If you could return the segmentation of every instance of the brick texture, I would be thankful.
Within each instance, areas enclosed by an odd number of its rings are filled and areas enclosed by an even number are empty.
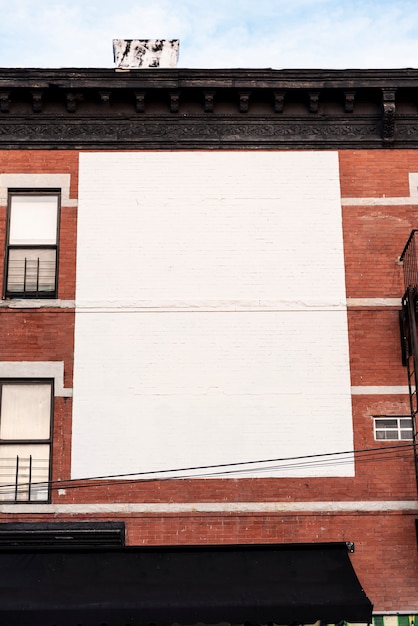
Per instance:
[[[377,198],[390,197],[409,197],[408,173],[418,172],[418,152],[411,150],[344,150],[339,152],[341,192],[342,198],[349,197]]]
[[[52,504],[84,505],[86,513],[44,513],[40,504],[38,513],[4,512],[0,506],[0,521],[117,520],[126,522],[127,543],[131,545],[354,541],[357,549],[350,558],[365,590],[379,612],[418,612],[418,565],[415,520],[418,516],[416,476],[411,442],[374,441],[372,416],[409,414],[408,396],[388,393],[386,387],[407,385],[406,372],[401,363],[397,307],[368,305],[348,308],[348,321],[351,385],[382,387],[382,394],[351,396],[356,461],[354,477],[335,477],[153,480],[71,482],[72,398],[55,397],[54,415]],[[403,292],[402,270],[397,261],[411,229],[418,225],[418,206],[412,205],[353,206],[342,207],[347,297],[352,298],[400,298]],[[71,308],[20,309],[0,308],[0,360],[5,361],[64,361],[65,387],[72,388],[75,314]],[[343,198],[409,197],[408,172],[418,172],[418,153],[410,150],[347,150],[339,153],[341,193]],[[140,503],[199,503],[306,503],[306,512],[206,513],[164,513],[94,512],[94,505]],[[76,199],[78,191],[78,151],[0,151],[0,173],[45,172],[71,174],[71,197]],[[75,280],[77,209],[66,206],[61,215],[59,284],[59,298],[69,300],[75,298]],[[338,505],[351,502],[369,504],[369,510],[338,511]],[[6,208],[0,206],[0,248],[5,246]],[[325,502],[335,504],[335,511],[309,511],[310,503]],[[399,502],[399,510],[373,510],[374,503]],[[0,277],[3,273],[3,255],[0,255]]]
[[[415,515],[410,513],[396,513],[348,514],[336,513],[320,514],[302,513],[265,515],[261,514],[185,515],[95,515],[96,520],[125,521],[127,530],[127,544],[132,545],[169,545],[255,543],[296,543],[354,541],[355,551],[350,558],[365,592],[374,604],[374,610],[378,612],[400,611],[402,607],[406,611],[416,612],[416,583],[418,575],[418,565],[414,527]],[[51,520],[47,515],[25,515],[25,522]],[[88,520],[89,516],[71,515],[59,520],[78,521]],[[0,518],[6,521],[18,521],[22,519],[18,514]]]

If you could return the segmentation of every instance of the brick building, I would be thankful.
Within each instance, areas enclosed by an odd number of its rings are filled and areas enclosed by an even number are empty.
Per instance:
[[[302,623],[367,622],[370,608],[349,563],[374,607],[374,623],[411,624],[418,612],[417,521],[418,511],[415,456],[414,333],[416,270],[413,235],[401,260],[402,251],[418,221],[418,71],[388,71],[160,70],[0,70],[0,223],[2,266],[0,386],[0,561],[7,578],[1,582],[3,624],[131,623],[138,617],[121,591],[141,558],[148,577],[155,563],[167,572],[158,581],[159,612],[142,613],[141,622],[253,622]],[[217,613],[209,591],[190,613],[190,598],[169,597],[185,558],[194,576],[180,584],[212,588],[215,578],[230,591]],[[113,601],[96,614],[87,600],[79,601],[77,580],[99,580]],[[60,601],[42,600],[35,585],[41,567]],[[262,562],[266,610],[257,583],[241,574]],[[100,580],[106,563],[118,573],[114,582]],[[63,583],[75,585],[71,600],[61,598]],[[413,278],[404,283],[405,263]],[[16,599],[27,596],[23,609]]]

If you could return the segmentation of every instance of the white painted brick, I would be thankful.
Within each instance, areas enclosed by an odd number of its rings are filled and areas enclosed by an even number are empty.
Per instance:
[[[252,298],[273,299],[286,294],[286,299],[314,304],[331,297],[338,302],[345,297],[337,155],[332,153],[178,153],[105,153],[80,155],[80,195],[78,244],[80,269],[77,278],[77,299],[79,306],[90,302],[103,303],[110,299],[134,303],[138,300],[156,299],[189,300],[195,298],[211,300]]]
[[[141,153],[81,153],[78,231],[77,295],[73,433],[73,477],[145,471],[342,451],[353,449],[338,162],[336,153],[212,152]],[[353,475],[352,461],[346,464],[273,467],[262,472],[246,467],[247,474],[267,476]],[[252,311],[223,311],[224,302],[252,302]],[[275,302],[273,310],[257,310],[257,301]],[[194,313],[186,309],[198,301],[200,309]],[[186,310],[176,310],[180,301]]]

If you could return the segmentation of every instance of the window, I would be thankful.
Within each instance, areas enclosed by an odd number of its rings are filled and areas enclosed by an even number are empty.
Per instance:
[[[405,416],[401,416],[397,417],[374,417],[374,426],[375,440],[409,440],[413,439],[413,433],[412,418]]]
[[[30,502],[48,501],[49,495],[53,393],[53,381],[25,381],[1,381],[0,386],[0,501]]]
[[[10,192],[9,197],[8,243],[6,253],[5,286],[4,295],[8,298],[55,298],[57,294],[57,273],[59,214],[60,196],[58,192],[45,191],[36,193]]]

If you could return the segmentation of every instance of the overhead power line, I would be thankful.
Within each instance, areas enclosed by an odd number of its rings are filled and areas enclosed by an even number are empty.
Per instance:
[[[373,448],[288,457],[274,458],[184,467],[180,468],[163,469],[77,478],[65,480],[31,482],[31,488],[44,486],[53,489],[77,489],[102,486],[109,481],[114,485],[137,481],[148,482],[158,482],[162,481],[219,476],[244,474],[250,471],[260,473],[277,470],[287,470],[306,469],[315,467],[334,466],[355,462],[378,462],[401,458],[405,458],[404,453],[413,449],[415,443],[411,442],[389,446]],[[0,492],[15,487],[15,483],[0,486]],[[24,483],[19,483],[20,489],[29,486]]]

